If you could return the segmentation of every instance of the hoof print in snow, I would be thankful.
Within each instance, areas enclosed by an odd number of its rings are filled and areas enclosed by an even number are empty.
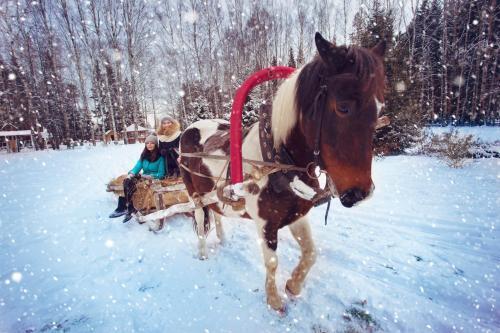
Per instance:
[[[397,270],[393,267],[389,265],[386,265],[382,266],[392,271],[393,273],[393,274],[397,275],[398,274]]]
[[[368,302],[365,300],[359,302],[355,302],[353,306],[352,306],[345,311],[342,317],[345,322],[349,323],[343,332],[344,333],[370,333],[379,331],[381,329],[380,325],[377,320],[373,318],[372,314],[364,308]]]
[[[149,286],[145,285],[141,286],[138,290],[140,292],[145,292],[149,290],[155,289],[160,286],[160,283],[157,284],[153,286]]]
[[[328,333],[333,332],[319,324],[315,324],[311,327],[311,331],[314,333]]]
[[[66,332],[74,330],[77,330],[78,327],[85,323],[89,321],[88,317],[84,315],[74,319],[67,319],[61,322],[55,322],[55,321],[45,325],[40,329],[40,332],[59,331]],[[26,332],[36,332],[36,330],[28,329],[30,330],[26,330]]]
[[[461,269],[457,267],[453,267],[454,269],[454,274],[458,276],[464,276],[464,271]]]
[[[417,262],[423,261],[422,257],[421,257],[417,255],[413,255]]]

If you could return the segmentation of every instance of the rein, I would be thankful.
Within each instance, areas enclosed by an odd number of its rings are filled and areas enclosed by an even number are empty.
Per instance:
[[[311,178],[317,178],[310,176],[310,167],[300,167],[293,165],[289,164],[285,164],[274,162],[261,161],[257,160],[243,158],[242,162],[254,166],[263,167],[258,171],[265,171],[260,178],[267,175],[280,171],[293,171],[304,172],[308,174]],[[196,153],[180,153],[179,155],[184,157],[195,158],[210,159],[228,161],[230,160],[230,156],[220,155],[212,155],[207,153],[201,152]],[[228,178],[214,177],[199,173],[190,169],[182,163],[180,163],[180,166],[187,171],[198,176],[213,179],[217,179],[228,180]],[[322,170],[319,172],[323,173],[326,172]]]

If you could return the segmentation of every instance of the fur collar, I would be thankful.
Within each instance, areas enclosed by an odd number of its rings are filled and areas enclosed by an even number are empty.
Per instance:
[[[173,141],[179,137],[181,133],[181,131],[179,130],[170,135],[158,135],[158,137],[159,141],[164,142],[169,142]]]

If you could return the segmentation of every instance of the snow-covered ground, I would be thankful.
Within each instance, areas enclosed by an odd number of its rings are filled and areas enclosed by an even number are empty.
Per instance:
[[[210,259],[205,261],[196,259],[196,241],[190,221],[184,217],[173,218],[159,234],[149,232],[145,226],[132,223],[123,225],[120,219],[108,219],[108,215],[115,207],[116,199],[105,191],[105,184],[110,178],[130,169],[142,147],[133,145],[0,155],[0,332],[45,332],[50,331],[91,332],[394,332],[498,332],[500,328],[500,165],[498,159],[476,160],[459,169],[452,169],[434,158],[414,156],[390,157],[375,161],[373,173],[376,189],[372,199],[352,209],[343,208],[335,199],[326,227],[323,221],[325,205],[314,209],[311,214],[311,225],[319,256],[307,279],[301,298],[288,303],[287,315],[280,317],[265,306],[264,268],[253,222],[225,219],[227,244],[220,247],[213,231],[209,237]],[[278,281],[280,291],[298,260],[299,250],[289,231],[280,231]]]

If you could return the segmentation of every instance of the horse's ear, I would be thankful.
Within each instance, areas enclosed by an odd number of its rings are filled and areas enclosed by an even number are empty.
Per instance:
[[[376,44],[376,45],[370,50],[379,56],[383,58],[386,51],[387,44],[385,40],[382,40]]]
[[[341,69],[344,64],[345,64],[346,60],[347,49],[344,47],[337,47],[332,43],[323,38],[323,36],[318,32],[316,32],[315,37],[315,43],[319,54],[322,60],[328,65],[333,68],[337,70]]]

